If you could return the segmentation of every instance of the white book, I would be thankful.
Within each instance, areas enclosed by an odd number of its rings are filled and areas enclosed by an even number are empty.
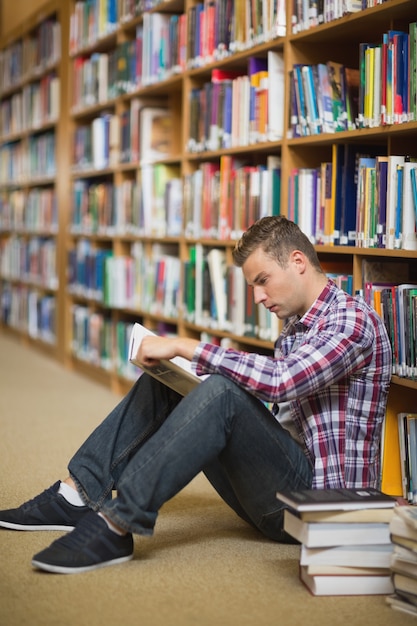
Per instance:
[[[304,522],[298,517],[286,509],[284,512],[284,530],[291,536],[296,539],[301,543],[311,548],[328,547],[340,545],[351,545],[390,544],[390,532],[388,523],[336,523]]]
[[[390,155],[388,159],[387,191],[386,216],[386,249],[394,249],[395,239],[395,226],[396,210],[397,188],[397,165],[404,165],[405,157],[401,155]]]
[[[216,323],[216,327],[219,329],[226,329],[227,321],[227,308],[226,287],[225,283],[226,279],[226,265],[225,252],[216,248],[212,248],[207,256],[207,259],[215,302],[217,318]]]
[[[324,548],[309,548],[304,545],[301,546],[300,561],[300,565],[333,565],[353,567],[365,567],[386,568],[390,568],[393,551],[393,545],[389,543],[384,544],[362,545],[341,545]]]
[[[282,140],[284,131],[284,96],[285,92],[284,83],[285,78],[284,69],[284,62],[282,52],[270,50],[267,55],[268,67],[268,140],[273,141]]]
[[[141,342],[145,336],[154,335],[156,334],[139,323],[135,323],[131,333],[128,353],[129,357],[129,361],[133,363],[150,375],[183,396],[187,395],[194,387],[202,381],[204,377],[199,377],[194,374],[191,368],[191,362],[184,358],[180,357],[175,357],[170,360],[161,360],[160,364],[152,367],[145,366],[137,360],[137,356]]]
[[[402,212],[402,227],[401,248],[408,250],[417,250],[416,214],[414,203],[412,188],[410,171],[413,169],[417,169],[417,163],[414,161],[406,161],[403,165],[403,177]]]
[[[390,575],[381,575],[377,576],[369,575],[311,575],[308,573],[307,566],[300,566],[300,578],[313,595],[319,596],[334,595],[369,595],[388,594],[393,593],[394,590]]]
[[[96,169],[104,169],[107,165],[107,161],[105,153],[105,118],[101,116],[94,119],[92,123],[92,141],[93,163],[93,167]]]

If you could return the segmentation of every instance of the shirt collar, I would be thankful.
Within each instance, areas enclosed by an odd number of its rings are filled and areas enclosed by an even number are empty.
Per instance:
[[[316,322],[329,307],[336,297],[339,290],[335,283],[332,280],[328,279],[327,284],[312,305],[300,319],[295,324],[299,323],[307,327],[312,327]]]

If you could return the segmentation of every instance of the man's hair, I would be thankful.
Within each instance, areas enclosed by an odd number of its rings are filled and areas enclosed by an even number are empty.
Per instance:
[[[282,268],[286,268],[291,251],[300,250],[307,258],[310,262],[313,268],[322,273],[322,269],[316,252],[313,245],[308,238],[295,223],[282,216],[268,216],[260,219],[248,228],[236,244],[233,253],[233,260],[236,266],[241,267],[252,253],[259,248],[266,254],[277,261]]]

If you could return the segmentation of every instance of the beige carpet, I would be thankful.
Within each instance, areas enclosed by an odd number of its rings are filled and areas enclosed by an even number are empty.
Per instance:
[[[416,620],[387,607],[383,597],[312,597],[298,579],[298,546],[280,546],[264,539],[244,524],[222,503],[203,476],[198,476],[187,488],[165,506],[160,513],[154,538],[135,537],[135,559],[127,564],[102,569],[91,573],[65,576],[42,573],[33,570],[30,563],[32,555],[50,543],[60,533],[50,532],[21,532],[0,530],[0,626],[302,626],[358,626],[404,624],[416,624]],[[25,347],[13,337],[0,331],[0,508],[13,507],[47,487],[58,478],[66,477],[66,460],[119,398],[103,387],[61,367],[38,351]]]

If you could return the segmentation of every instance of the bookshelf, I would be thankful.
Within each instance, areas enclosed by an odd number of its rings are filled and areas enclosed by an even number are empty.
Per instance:
[[[222,31],[223,45],[214,47],[210,16],[217,3],[224,11],[217,23],[225,25],[232,2],[199,4],[193,0],[169,0],[155,4],[125,1],[104,3],[73,0],[68,3],[48,2],[31,22],[2,41],[2,50],[11,52],[18,41],[29,39],[50,15],[61,25],[62,52],[53,69],[60,79],[61,101],[59,118],[38,128],[1,133],[0,149],[7,152],[9,144],[27,145],[34,134],[56,133],[56,176],[41,180],[1,181],[2,197],[0,243],[2,250],[19,236],[27,242],[39,235],[6,223],[7,207],[19,192],[26,196],[39,189],[58,194],[58,227],[41,234],[57,245],[57,286],[41,286],[1,273],[3,303],[9,290],[34,289],[39,296],[53,296],[57,305],[55,356],[79,371],[96,378],[118,391],[126,391],[136,373],[126,362],[126,338],[132,323],[137,320],[158,331],[228,342],[244,349],[270,350],[277,329],[273,320],[262,319],[261,331],[254,331],[254,321],[243,320],[231,301],[225,301],[232,312],[226,321],[218,319],[206,296],[208,259],[219,269],[226,264],[228,283],[245,303],[248,297],[236,274],[230,269],[233,241],[255,216],[278,209],[290,214],[291,182],[298,171],[318,171],[322,163],[332,162],[338,146],[373,149],[379,155],[408,155],[416,158],[417,117],[386,125],[369,123],[361,128],[293,136],[294,114],[292,110],[293,68],[297,65],[314,66],[332,61],[357,70],[360,65],[360,43],[381,44],[388,30],[407,30],[415,18],[414,0],[389,0],[340,17],[326,13],[324,23],[310,26],[302,16],[293,16],[291,3],[271,3],[286,9],[286,31],[281,13],[274,16],[262,32],[257,11],[249,15],[254,27],[249,36],[241,20],[233,20],[233,29]],[[328,233],[316,248],[327,272],[352,275],[352,290],[362,289],[364,262],[405,263],[414,281],[417,251],[382,247],[336,245]],[[390,393],[389,414],[409,410],[417,395],[417,381],[395,375]],[[200,52],[186,27],[200,19],[203,9],[206,44]],[[40,79],[35,75],[3,90],[2,106]],[[236,15],[243,16],[247,6],[235,0]],[[230,115],[230,98],[244,113]],[[21,324],[16,330],[27,338],[28,330]],[[2,328],[12,326],[2,313]],[[272,83],[265,83],[266,72],[274,76]],[[196,311],[194,290],[201,294]],[[256,97],[252,102],[248,95],[256,86]],[[232,190],[226,203],[224,190]],[[210,110],[210,123],[204,123]]]
[[[66,77],[63,70],[64,42],[67,35],[63,10],[58,2],[49,2],[35,15],[13,30],[2,42],[0,100],[1,113],[0,130],[0,187],[1,201],[0,222],[2,323],[11,328],[25,340],[39,346],[58,359],[63,347],[64,336],[61,322],[62,298],[64,287],[60,255],[64,230],[60,205],[66,186],[65,179],[59,175],[65,166],[66,145],[63,107],[66,97]]]

